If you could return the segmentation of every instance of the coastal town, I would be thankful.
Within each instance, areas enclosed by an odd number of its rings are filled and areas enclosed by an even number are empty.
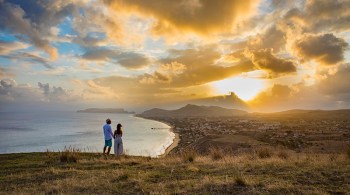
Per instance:
[[[330,153],[339,151],[345,146],[350,144],[350,119],[343,118],[333,119],[302,118],[284,117],[273,117],[257,115],[253,116],[237,117],[188,117],[184,118],[178,117],[148,117],[151,119],[163,121],[171,125],[174,132],[179,134],[180,140],[179,145],[171,153],[177,153],[187,148],[192,148],[206,153],[211,146],[222,147],[233,152],[245,151],[241,148],[253,149],[257,146],[266,146],[279,147],[299,152],[313,152]]]

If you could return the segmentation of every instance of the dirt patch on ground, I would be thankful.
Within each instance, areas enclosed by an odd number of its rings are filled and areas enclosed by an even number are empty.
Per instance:
[[[235,153],[247,152],[260,147],[264,146],[265,147],[269,145],[267,144],[259,141],[247,136],[239,135],[209,135],[211,136],[206,136],[197,141],[198,142],[193,143],[192,147],[196,149],[199,153],[201,153],[205,154],[209,152],[211,148],[219,148],[223,150],[228,152]]]

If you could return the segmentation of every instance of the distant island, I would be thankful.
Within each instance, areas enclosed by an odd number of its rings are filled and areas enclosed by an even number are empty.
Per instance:
[[[125,110],[122,108],[90,108],[83,110],[79,110],[76,112],[85,113],[115,113],[132,114],[136,114],[133,112],[129,112]]]

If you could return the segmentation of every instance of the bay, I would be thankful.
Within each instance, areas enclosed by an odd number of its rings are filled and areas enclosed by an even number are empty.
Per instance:
[[[166,148],[171,145],[175,136],[168,125],[160,122],[136,117],[132,114],[90,113],[83,113],[63,111],[55,112],[49,111],[43,112],[0,112],[0,153],[40,152],[49,151],[61,151],[66,147],[73,147],[81,150],[85,152],[101,152],[104,145],[103,131],[102,128],[107,118],[112,119],[112,130],[114,131],[118,123],[121,123],[123,127],[123,138],[124,148],[127,154],[131,155],[155,157],[164,153]],[[113,153],[113,147],[111,152]]]

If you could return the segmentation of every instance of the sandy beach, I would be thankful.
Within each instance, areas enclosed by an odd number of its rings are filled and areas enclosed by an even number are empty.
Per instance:
[[[166,152],[158,156],[159,157],[161,158],[164,157],[170,153],[170,151],[177,147],[180,140],[180,138],[179,134],[174,132],[174,127],[169,123],[164,121],[152,119],[149,119],[150,120],[154,120],[168,125],[169,127],[170,125],[170,131],[174,133],[175,134],[175,138],[173,140],[172,144],[167,147],[165,151]],[[147,119],[149,118],[145,118]]]
[[[164,151],[166,152],[161,155],[158,156],[160,157],[164,157],[170,153],[170,151],[177,147],[180,140],[179,135],[178,133],[173,132],[175,135],[175,137],[172,144]]]
[[[135,116],[133,117],[137,117],[145,119],[157,121],[168,125],[169,127],[170,125],[170,131],[174,133],[175,134],[175,138],[173,140],[172,144],[167,147],[165,151],[166,152],[158,156],[159,157],[161,158],[164,157],[170,153],[170,151],[177,147],[180,140],[180,138],[179,134],[174,132],[174,128],[170,123],[163,121],[154,119],[146,118],[145,118],[141,116]]]

